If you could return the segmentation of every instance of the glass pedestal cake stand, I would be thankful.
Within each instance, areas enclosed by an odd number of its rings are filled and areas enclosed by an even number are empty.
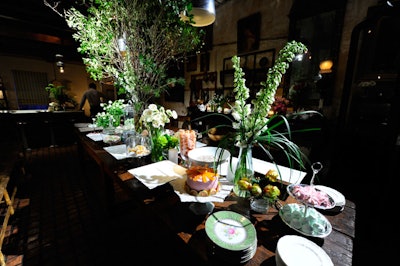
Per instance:
[[[290,184],[287,188],[288,193],[300,203],[300,205],[296,203],[292,204],[288,204],[280,208],[279,214],[284,222],[293,229],[307,236],[324,237],[330,233],[332,229],[331,225],[327,219],[315,209],[325,210],[335,207],[335,201],[330,195],[315,188],[313,183],[316,175],[322,168],[322,164],[318,162],[311,165],[313,173],[310,184]],[[297,188],[303,191],[302,193],[296,193]]]
[[[314,180],[317,173],[321,170],[323,166],[320,162],[316,162],[311,165],[313,174],[309,185],[307,184],[291,184],[287,186],[287,190],[289,194],[299,202],[301,202],[305,207],[305,214],[307,214],[307,209],[310,207],[323,210],[330,209],[335,207],[335,202],[333,198],[328,194],[314,187]],[[306,194],[299,195],[293,191],[297,188],[305,190],[304,191],[309,193],[308,195]],[[315,200],[315,197],[318,197],[319,195],[324,196],[326,200],[321,201]]]

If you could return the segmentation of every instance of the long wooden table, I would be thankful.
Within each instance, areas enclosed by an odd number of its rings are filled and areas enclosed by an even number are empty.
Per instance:
[[[144,210],[153,213],[155,217],[164,223],[166,227],[181,238],[184,243],[192,250],[205,265],[220,265],[225,262],[212,254],[211,243],[205,231],[205,222],[208,216],[207,214],[196,214],[190,210],[190,203],[182,202],[175,193],[172,186],[168,183],[150,190],[126,170],[150,163],[147,158],[117,160],[109,153],[103,149],[104,145],[101,141],[93,141],[85,135],[89,132],[82,132],[76,130],[80,146],[84,152],[96,162],[100,170],[102,180],[106,185],[108,200],[112,209],[113,193],[113,182],[117,181],[121,187],[142,203]],[[285,235],[301,235],[287,226],[281,219],[276,209],[270,208],[267,214],[258,214],[249,210],[249,203],[247,199],[240,198],[231,193],[224,202],[216,203],[213,211],[226,210],[234,211],[246,216],[253,222],[257,232],[257,250],[253,258],[243,265],[275,265],[275,250],[279,238]],[[346,205],[343,211],[339,213],[324,213],[325,217],[329,220],[332,225],[333,231],[325,238],[306,237],[320,246],[330,257],[335,265],[352,265],[353,247],[355,232],[355,226],[356,208],[353,202],[346,200]],[[289,203],[296,201],[290,196],[285,201]]]

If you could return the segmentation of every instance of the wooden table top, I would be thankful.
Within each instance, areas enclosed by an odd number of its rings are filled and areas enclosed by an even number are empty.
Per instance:
[[[103,170],[105,177],[115,180],[130,194],[143,204],[144,209],[151,212],[173,232],[180,237],[195,254],[207,265],[219,265],[224,262],[218,257],[212,256],[212,244],[205,231],[205,222],[208,216],[207,214],[195,214],[190,208],[190,202],[182,202],[173,190],[172,186],[168,183],[150,190],[126,170],[150,163],[147,158],[117,160],[103,149],[104,143],[96,142],[86,137],[86,133],[81,133],[77,131],[79,142],[83,148]],[[253,258],[241,265],[275,265],[275,251],[278,239],[285,235],[300,235],[312,241],[321,247],[330,257],[334,265],[352,265],[353,249],[355,230],[356,205],[347,199],[343,212],[336,213],[322,212],[332,225],[332,232],[324,238],[311,237],[305,236],[288,227],[281,219],[276,208],[270,208],[267,214],[260,214],[249,210],[249,200],[231,194],[222,202],[215,202],[214,212],[222,210],[230,210],[241,214],[250,219],[256,228],[257,236],[257,250]],[[297,202],[289,196],[284,202],[288,203]]]

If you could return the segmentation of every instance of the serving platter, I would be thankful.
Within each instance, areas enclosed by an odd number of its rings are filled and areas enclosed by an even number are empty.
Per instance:
[[[330,222],[326,218],[326,217],[313,208],[310,208],[298,203],[293,203],[285,205],[279,209],[279,215],[284,223],[291,228],[296,231],[306,236],[316,237],[323,238],[329,235],[332,231],[332,226]]]

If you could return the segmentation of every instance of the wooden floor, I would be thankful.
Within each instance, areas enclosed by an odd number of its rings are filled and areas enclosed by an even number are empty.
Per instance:
[[[167,230],[163,230],[163,225],[150,214],[145,212],[136,204],[121,190],[116,186],[116,203],[111,211],[107,211],[105,205],[105,198],[99,185],[98,175],[95,165],[88,160],[79,162],[76,145],[63,147],[41,148],[27,152],[25,166],[26,174],[14,182],[18,187],[16,204],[24,202],[26,206],[19,205],[15,214],[11,219],[9,223],[14,233],[4,239],[3,252],[6,256],[7,266],[18,265],[30,266],[65,265],[136,265],[138,261],[146,262],[145,265],[159,265],[163,262],[174,262],[174,265],[186,265],[190,258],[190,253],[186,252],[181,240]],[[151,250],[155,251],[156,256],[147,256]]]
[[[188,252],[180,239],[169,231],[165,230],[162,223],[138,205],[116,185],[116,203],[111,211],[107,210],[98,171],[94,163],[89,160],[79,161],[77,145],[73,144],[65,147],[46,147],[27,151],[24,164],[25,174],[21,174],[13,180],[17,188],[16,212],[9,221],[11,234],[4,239],[3,252],[6,256],[8,266],[19,265],[27,266],[68,265],[135,265],[140,261],[145,261],[145,265],[171,264],[176,265],[195,265],[192,255]],[[391,236],[392,227],[387,226],[387,218],[377,205],[382,194],[379,181],[384,177],[387,182],[399,175],[398,162],[398,153],[383,165],[379,160],[375,165],[369,164],[371,160],[362,161],[371,156],[367,154],[356,160],[349,160],[355,156],[341,152],[331,167],[335,169],[331,174],[330,185],[337,188],[357,204],[356,239],[354,250],[354,265],[363,265],[364,261],[379,261],[381,254],[392,252],[393,246],[382,240],[382,236]],[[152,251],[158,255],[152,256],[145,255]],[[384,154],[375,154],[376,159]],[[365,168],[359,166],[366,162]]]

